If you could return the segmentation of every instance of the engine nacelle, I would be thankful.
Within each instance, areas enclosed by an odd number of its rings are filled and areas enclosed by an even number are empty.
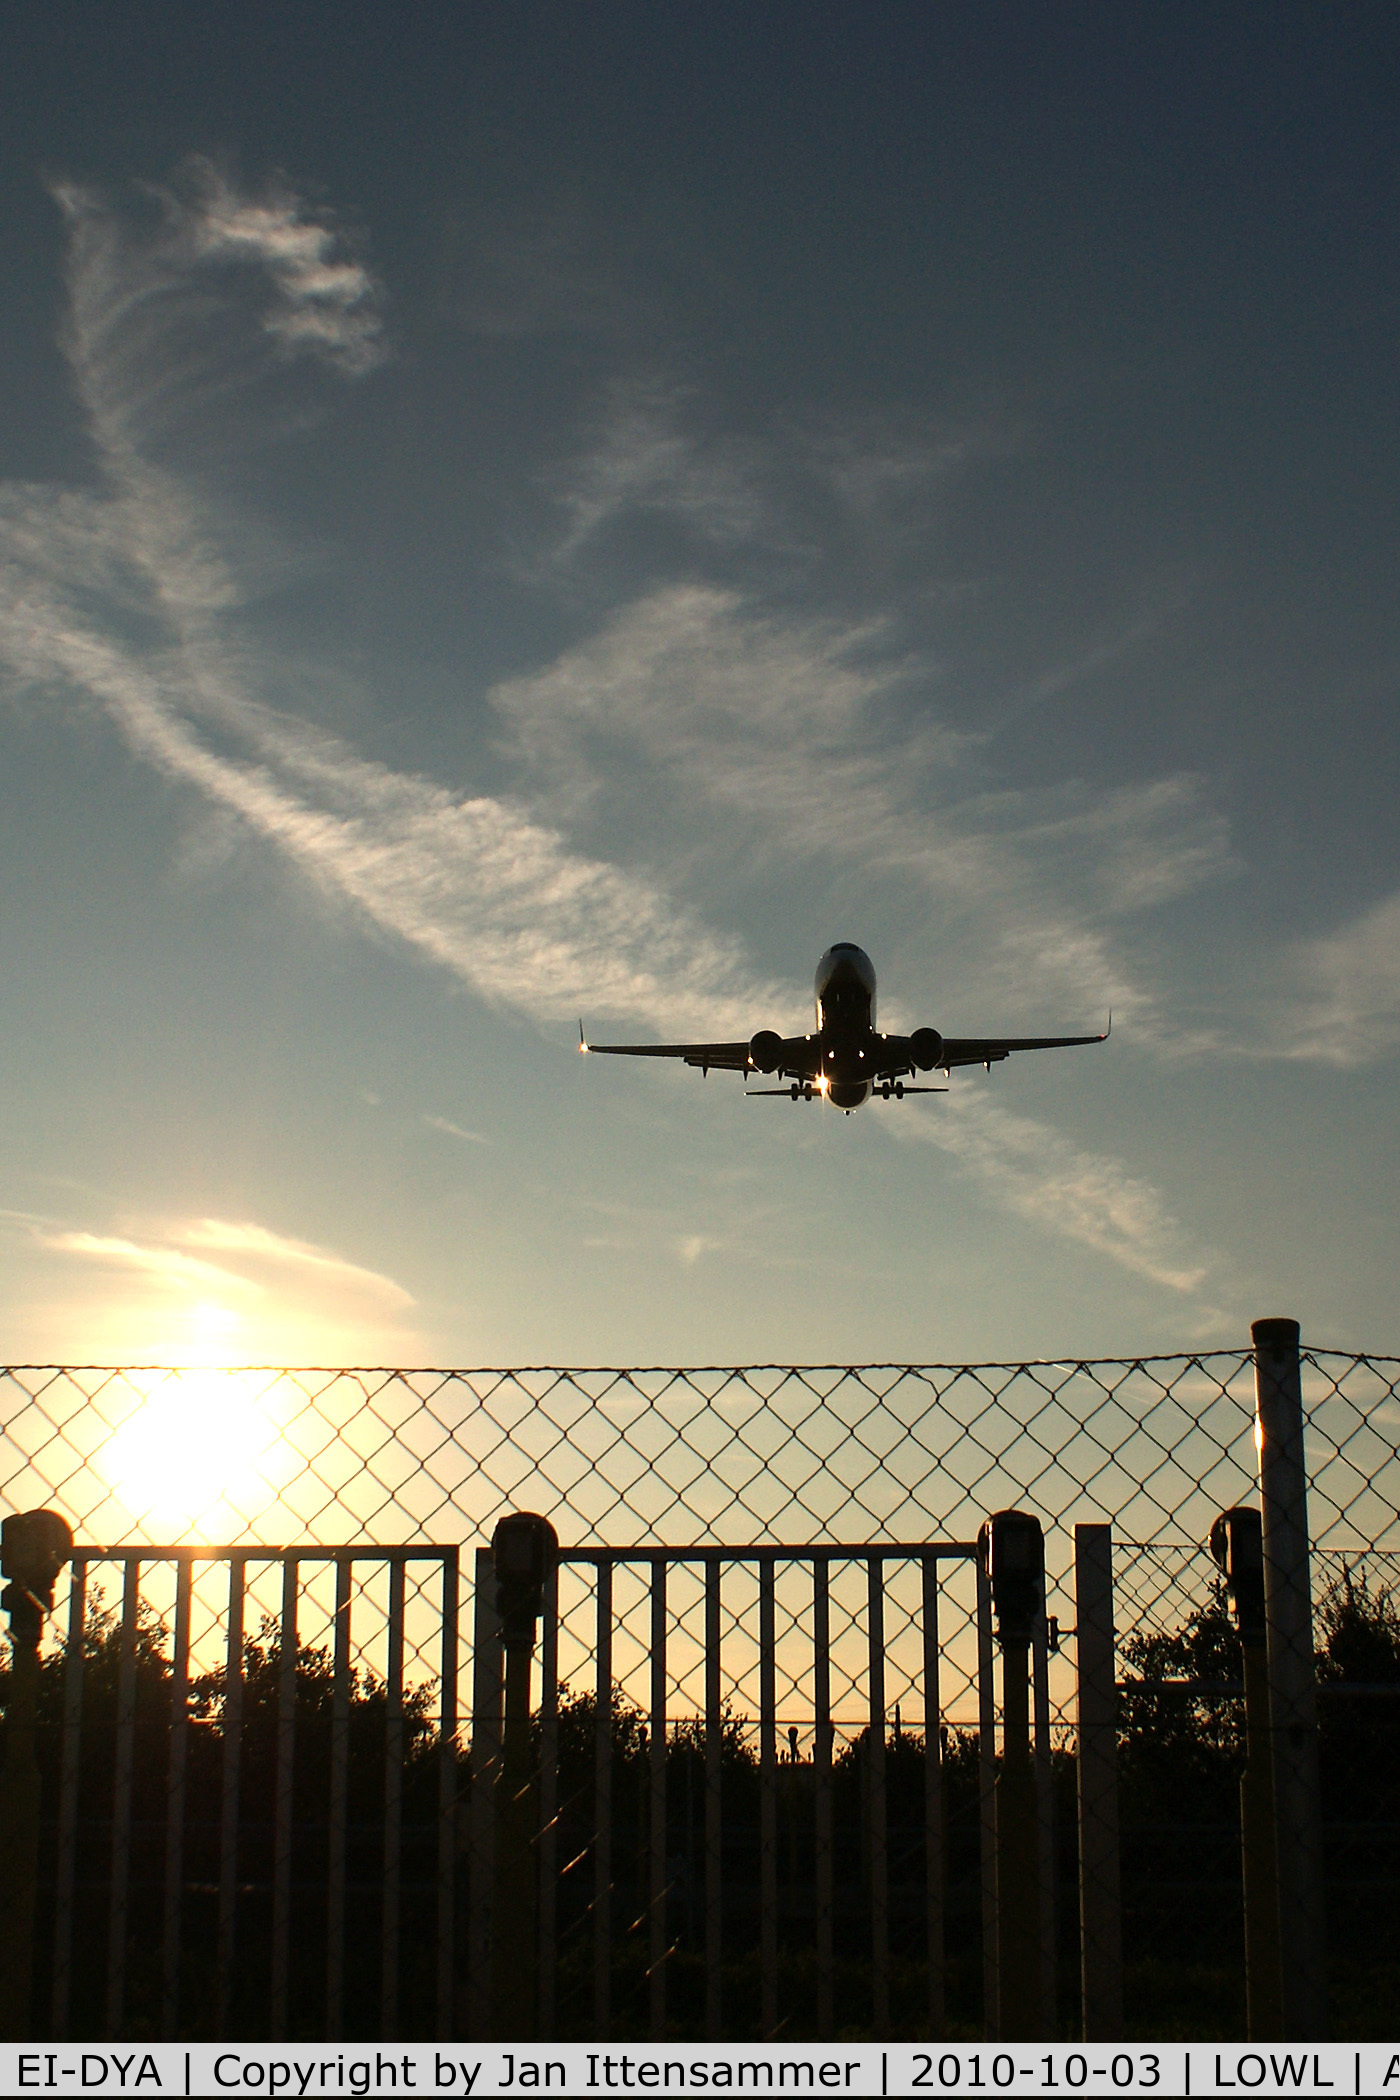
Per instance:
[[[762,1030],[755,1034],[749,1045],[750,1062],[755,1070],[765,1074],[771,1074],[779,1068],[783,1052],[783,1040],[774,1030]]]
[[[920,1027],[910,1036],[910,1052],[914,1062],[919,1069],[926,1072],[935,1069],[939,1064],[943,1050],[943,1040],[938,1031],[930,1027]]]

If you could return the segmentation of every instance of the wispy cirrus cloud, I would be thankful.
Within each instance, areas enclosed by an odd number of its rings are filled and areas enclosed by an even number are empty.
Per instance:
[[[564,525],[547,549],[542,570],[564,569],[617,520],[641,517],[668,520],[713,546],[727,550],[761,541],[769,546],[784,539],[784,529],[759,474],[751,445],[726,436],[699,436],[686,414],[693,390],[654,372],[613,381],[582,450],[557,471],[554,494]]]
[[[1400,1044],[1400,893],[1384,899],[1330,935],[1298,945],[1291,954],[1298,993],[1275,1028],[1276,1053],[1290,1059],[1350,1067],[1362,1066],[1392,1054]]]
[[[149,1226],[142,1237],[32,1224],[32,1239],[47,1251],[110,1267],[136,1271],[171,1289],[226,1292],[243,1297],[263,1297],[289,1274],[310,1277],[328,1290],[354,1293],[383,1311],[408,1309],[414,1302],[410,1293],[392,1279],[350,1261],[331,1250],[277,1232],[254,1222],[201,1218]],[[187,1251],[192,1247],[225,1257],[221,1263]]]
[[[989,783],[980,736],[950,731],[925,705],[935,667],[896,648],[882,625],[767,613],[715,585],[689,584],[658,589],[540,673],[504,682],[491,695],[544,804],[575,824],[601,804],[604,830],[645,772],[652,810],[662,811],[673,840],[697,833],[710,840],[720,816],[752,866],[839,866],[847,895],[853,866],[871,893],[909,886],[939,905],[941,935],[964,977],[991,992],[1047,995],[1133,1020],[1137,1036],[1179,1049],[1183,1041],[1125,958],[1114,928],[1127,917],[1228,874],[1233,866],[1227,829],[1197,780],[1183,775],[1096,796],[1074,783],[1032,795]]]
[[[30,1213],[0,1212],[10,1268],[32,1278],[25,1313],[36,1324],[39,1353],[48,1348],[43,1325],[50,1318],[91,1361],[333,1361],[338,1356],[363,1361],[398,1356],[413,1350],[415,1299],[397,1280],[330,1249],[245,1219],[118,1217],[100,1230]],[[76,1267],[85,1278],[76,1302],[69,1277]]]
[[[414,1303],[411,1294],[392,1279],[350,1261],[330,1249],[276,1232],[254,1222],[199,1218],[172,1228],[172,1237],[183,1247],[197,1247],[223,1254],[228,1260],[248,1264],[256,1274],[261,1266],[311,1276],[321,1285],[336,1290],[356,1293],[386,1309],[406,1309]]]
[[[127,466],[177,430],[188,432],[192,417],[246,388],[272,363],[312,360],[351,378],[363,377],[386,357],[379,287],[345,232],[279,182],[255,195],[240,191],[211,161],[197,157],[185,162],[169,184],[143,186],[138,199],[120,205],[109,193],[74,181],[55,184],[54,194],[69,224],[69,308],[64,340],[71,368],[107,458],[121,457]]]
[[[482,1134],[464,1127],[444,1117],[433,1115],[425,1115],[422,1120],[426,1126],[463,1142],[482,1145],[489,1145],[491,1140]]]
[[[193,1256],[180,1247],[143,1243],[123,1236],[78,1230],[40,1231],[35,1236],[38,1244],[51,1253],[70,1256],[102,1266],[137,1272],[158,1284],[181,1291],[189,1290],[231,1292],[240,1296],[257,1294],[260,1287],[232,1270]]]
[[[182,354],[189,302],[181,292],[147,310],[151,283],[182,285],[208,247],[219,254],[245,240],[273,273],[311,267],[293,236],[305,221],[294,199],[245,209],[223,190],[195,184],[194,203],[161,206],[176,217],[174,235],[129,240],[111,206],[85,196],[75,204],[71,277],[76,320],[67,343],[108,477],[108,491],[93,498],[43,490],[9,491],[0,516],[0,649],[14,678],[83,693],[114,721],[134,750],[167,775],[186,782],[290,857],[324,890],[452,970],[485,997],[547,1020],[575,1014],[583,997],[597,1014],[648,1015],[663,1027],[735,1026],[754,986],[739,943],[711,934],[653,881],[572,849],[561,832],[505,797],[455,795],[426,778],[394,771],[258,701],[248,692],[245,655],[224,624],[240,593],[211,516],[189,485],[145,457],[138,439],[165,434],[186,385],[198,395],[207,375]]]
[[[901,1140],[931,1144],[950,1154],[986,1198],[1039,1227],[1088,1247],[1157,1284],[1184,1295],[1199,1290],[1213,1263],[1191,1244],[1180,1222],[1171,1216],[1158,1189],[1115,1158],[1083,1148],[1039,1120],[1012,1112],[965,1084],[953,1085],[936,1120],[916,1118],[890,1126]]]

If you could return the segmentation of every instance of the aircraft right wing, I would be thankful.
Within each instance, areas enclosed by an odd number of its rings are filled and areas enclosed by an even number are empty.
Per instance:
[[[987,1066],[1017,1052],[1100,1043],[1108,1038],[1106,1033],[1074,1037],[964,1039],[944,1037],[935,1064],[937,1068],[947,1071],[956,1067],[982,1064]]]

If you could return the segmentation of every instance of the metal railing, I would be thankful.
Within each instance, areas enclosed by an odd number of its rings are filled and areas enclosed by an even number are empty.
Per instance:
[[[477,1552],[474,1617],[471,2033],[612,2034],[619,1988],[631,1990],[623,2025],[664,2039],[678,2017],[671,1977],[685,1970],[686,2018],[708,2039],[730,2031],[724,1995],[746,1964],[757,1986],[743,2028],[770,2037],[790,2024],[800,1997],[802,2020],[823,2039],[836,2031],[839,1968],[858,1965],[864,1981],[841,2020],[889,2031],[893,1956],[920,1978],[918,2003],[900,2014],[939,2033],[945,2017],[946,1811],[942,1749],[949,1676],[945,1635],[950,1623],[971,1638],[975,1660],[952,1668],[957,1699],[974,1694],[979,1742],[970,1912],[995,1867],[991,1810],[995,1731],[988,1590],[970,1542],[560,1551],[543,1585],[537,1730],[528,1759],[511,1758],[508,1673],[517,1660],[501,1642],[491,1549]],[[891,1756],[918,1738],[919,1824],[892,1844],[888,1778]],[[535,1883],[537,1917],[492,1964],[494,1892]],[[573,1695],[574,1755],[561,1752],[561,1695],[570,1698],[569,1650],[587,1670],[587,1693]],[[844,1829],[837,1814],[843,1727],[857,1801]],[[500,1818],[501,1788],[533,1795],[524,1823]],[[618,1652],[634,1619],[644,1675],[619,1669]],[[984,1909],[984,1964],[995,1988],[993,1911]],[[629,1829],[619,1843],[619,1778],[629,1778]],[[643,1694],[620,1725],[628,1680]]]
[[[62,1646],[47,1662],[57,1768],[47,1774],[53,1801],[49,1954],[52,2035],[126,2033],[131,2022],[171,2039],[201,2020],[216,2037],[253,2030],[278,2040],[312,2022],[331,2040],[346,2032],[347,2000],[374,2005],[373,2031],[390,2040],[400,2031],[404,1888],[429,1905],[432,1978],[416,1981],[446,2033],[453,2019],[459,1557],[455,1548],[77,1548],[70,1565]],[[417,1753],[431,1783],[417,1788],[414,1858],[406,1869],[404,1790]],[[109,1567],[120,1585],[117,1608],[105,1612],[99,1577]],[[204,1968],[191,1976],[190,1948],[203,1949]]]

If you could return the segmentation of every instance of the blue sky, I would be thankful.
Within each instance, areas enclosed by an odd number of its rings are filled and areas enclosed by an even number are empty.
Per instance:
[[[1400,1038],[1397,494],[1397,21],[1386,7],[667,4],[93,9],[63,0],[15,17],[4,85],[0,457],[1,1311],[9,1361],[539,1362],[934,1359],[1111,1354],[1238,1343],[1257,1314],[1292,1312],[1316,1343],[1397,1351],[1395,1051]],[[1114,1014],[1111,1043],[957,1077],[948,1096],[837,1114],[743,1097],[733,1078],[576,1058],[577,1016],[613,1035],[734,1035],[804,1026],[815,958],[832,939],[859,940],[880,970],[882,1020],[961,1033],[1089,1031]]]

